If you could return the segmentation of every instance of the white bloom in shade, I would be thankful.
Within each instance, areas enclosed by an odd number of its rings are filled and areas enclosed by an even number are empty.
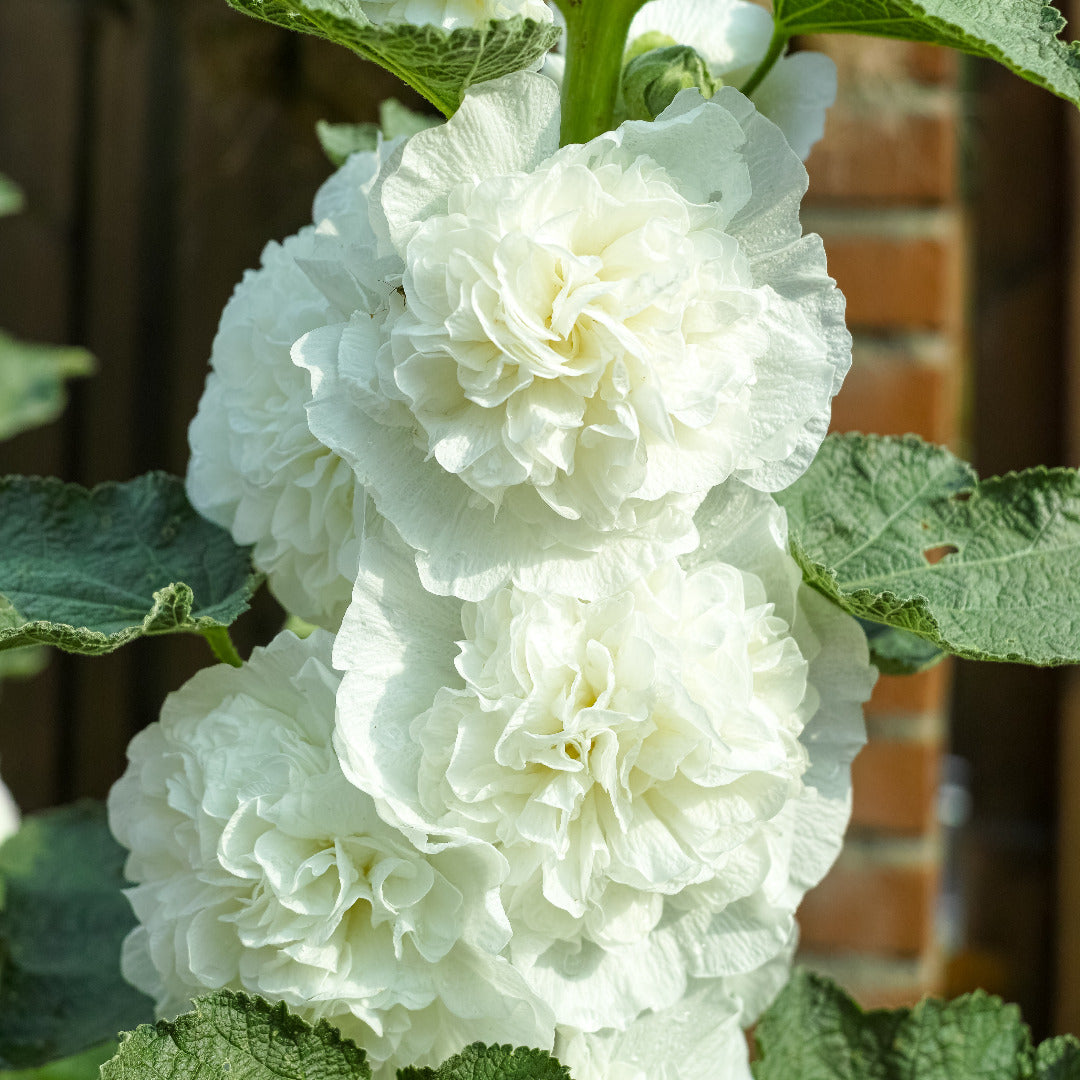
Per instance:
[[[10,791],[4,783],[0,780],[0,843],[16,832],[20,826],[20,813],[17,805]]]
[[[131,850],[125,873],[136,886],[127,892],[140,923],[125,942],[122,963],[126,978],[155,998],[159,1016],[184,1011],[191,996],[228,986],[284,1001],[310,1019],[327,1018],[366,1049],[382,1077],[407,1064],[436,1064],[474,1039],[551,1046],[552,1020],[508,963],[497,956],[510,934],[497,894],[505,863],[488,845],[463,841],[423,854],[400,832],[381,820],[370,797],[345,780],[331,745],[338,674],[330,668],[331,636],[319,630],[304,642],[285,631],[240,670],[222,666],[202,671],[164,704],[161,721],[134,737],[128,770],[109,794],[110,824],[119,841]]]
[[[288,610],[309,621],[335,630],[347,605],[355,575],[360,541],[373,511],[352,469],[310,433],[304,407],[310,396],[310,379],[290,361],[293,342],[312,328],[346,320],[357,308],[385,309],[391,291],[379,281],[385,267],[374,256],[374,242],[367,216],[367,194],[380,162],[376,153],[356,154],[325,185],[315,200],[315,219],[321,223],[264,250],[261,269],[247,273],[224,310],[212,350],[210,374],[189,437],[192,452],[187,475],[188,498],[200,513],[230,530],[240,544],[254,544],[254,563],[268,575],[269,587]],[[336,238],[343,233],[349,237],[347,253]]]
[[[555,1053],[576,1080],[751,1080],[747,1041],[742,1029],[740,1003],[728,993],[720,979],[693,984],[684,997],[670,1008],[644,1014],[623,1030],[607,1029],[593,1034],[564,1026],[557,1030]]]
[[[745,83],[768,51],[773,29],[773,19],[767,10],[747,0],[651,0],[639,10],[632,23],[629,35],[630,46],[644,34],[657,34],[694,47],[708,65],[711,75],[736,88]],[[807,51],[781,57],[751,96],[758,111],[779,126],[797,154],[804,160],[824,132],[826,112],[836,99],[837,81],[835,63],[822,53]]]
[[[541,22],[552,22],[552,11],[543,0],[360,0],[360,7],[364,14],[376,24],[391,23],[434,24],[450,29],[485,25],[490,19],[507,19],[518,15]]]
[[[734,481],[708,499],[697,515],[703,546],[679,563],[665,563],[612,595],[588,601],[508,587],[475,604],[430,595],[421,588],[405,551],[370,543],[335,650],[334,665],[346,672],[338,696],[336,745],[346,775],[374,796],[383,817],[420,837],[461,831],[491,842],[510,863],[502,898],[514,929],[509,956],[563,1023],[588,1031],[624,1027],[645,1009],[664,1010],[683,996],[689,977],[743,980],[737,989],[749,1019],[778,987],[774,962],[793,946],[795,909],[805,890],[820,879],[838,853],[849,810],[849,765],[863,738],[861,707],[874,681],[864,637],[856,622],[802,584],[799,569],[786,551],[786,519],[771,497]]]
[[[655,123],[631,122],[586,144],[558,148],[559,109],[557,88],[543,76],[519,73],[470,89],[459,112],[446,124],[415,135],[388,164],[373,193],[385,218],[375,224],[401,262],[404,307],[380,341],[365,310],[343,325],[315,329],[295,345],[294,360],[312,372],[311,431],[352,464],[380,510],[415,551],[426,588],[477,600],[506,582],[593,598],[696,544],[691,515],[708,490],[733,475],[762,490],[779,490],[805,471],[827,428],[831,401],[851,361],[841,296],[827,273],[820,238],[802,235],[797,213],[807,174],[779,131],[734,90],[725,87],[709,102],[684,91]]]

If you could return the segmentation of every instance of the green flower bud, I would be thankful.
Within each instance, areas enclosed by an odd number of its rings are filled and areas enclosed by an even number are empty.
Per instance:
[[[645,53],[658,49],[679,44],[676,39],[660,31],[653,30],[640,35],[629,44],[623,59],[624,66]]]
[[[681,90],[696,87],[706,99],[711,98],[723,82],[710,74],[706,62],[692,47],[683,45],[671,45],[652,49],[637,56],[624,66],[622,77],[622,92],[627,115],[631,119],[653,120],[666,108]]]

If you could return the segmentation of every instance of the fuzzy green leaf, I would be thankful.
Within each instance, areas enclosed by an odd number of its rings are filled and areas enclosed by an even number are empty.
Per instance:
[[[1017,1008],[979,990],[949,1003],[926,999],[914,1008],[865,1012],[835,984],[820,976],[799,969],[759,1022],[755,1032],[759,1059],[752,1067],[756,1080],[1020,1080],[1030,1075],[1031,1047],[1029,1031]]]
[[[1080,46],[1060,40],[1067,21],[1049,0],[773,0],[778,32],[788,37],[808,33],[849,32],[937,44],[998,61],[1017,74],[1076,104],[1080,104]]]
[[[361,56],[382,65],[430,101],[446,116],[454,114],[468,86],[536,65],[559,39],[559,28],[517,16],[506,20],[492,20],[485,27],[445,30],[435,25],[373,24],[364,13],[358,0],[227,0],[235,9],[285,28],[313,34],[349,48]]]
[[[66,406],[65,379],[92,374],[95,366],[93,358],[83,349],[23,343],[0,331],[0,439],[9,438],[23,431],[55,420]]]
[[[20,830],[0,847],[0,1068],[25,1070],[77,1054],[152,1016],[152,1002],[125,982],[119,971],[120,942],[136,921],[122,892],[124,851],[110,835],[102,806],[83,803],[26,817]]]
[[[22,190],[11,180],[0,173],[0,217],[20,212],[24,205],[24,198]]]
[[[248,550],[237,546],[226,531],[200,517],[188,503],[180,479],[154,472],[121,484],[104,484],[91,491],[53,479],[14,477],[0,479],[0,650],[32,644],[53,645],[66,651],[94,655],[110,652],[138,637],[175,632],[198,632],[229,625],[246,609],[258,579],[252,575]]]
[[[1038,1046],[1035,1058],[1035,1080],[1080,1080],[1080,1043],[1074,1035],[1063,1035],[1045,1041]]]
[[[1075,470],[1040,468],[980,482],[970,467],[946,451],[913,437],[844,436],[829,436],[807,474],[777,497],[789,513],[792,552],[809,583],[853,615],[915,634],[950,653],[974,659],[1008,661],[1044,666],[1080,662],[1080,475]]]
[[[143,1026],[123,1038],[117,1055],[101,1067],[101,1080],[145,1080],[150,1076],[172,1080],[370,1080],[371,1072],[363,1052],[324,1020],[313,1026],[289,1012],[283,1003],[272,1005],[262,999],[226,990],[194,1000],[194,1011],[152,1026]]]
[[[489,1046],[477,1042],[444,1062],[435,1070],[413,1070],[412,1080],[481,1080],[570,1080],[569,1071],[547,1052],[539,1049],[513,1048],[509,1045]]]

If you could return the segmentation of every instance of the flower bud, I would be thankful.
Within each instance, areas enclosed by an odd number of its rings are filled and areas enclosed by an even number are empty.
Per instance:
[[[723,82],[710,74],[706,62],[691,46],[671,45],[650,50],[635,57],[624,68],[622,76],[622,90],[628,118],[653,120],[667,107],[681,90],[697,87],[706,99],[711,98]]]

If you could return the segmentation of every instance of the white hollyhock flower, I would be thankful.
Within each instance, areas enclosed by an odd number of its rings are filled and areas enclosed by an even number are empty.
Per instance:
[[[131,741],[128,769],[109,795],[110,824],[118,839],[130,850],[125,873],[136,886],[127,892],[140,924],[125,941],[122,962],[126,978],[155,998],[159,1016],[184,1011],[191,996],[228,986],[284,1001],[311,1019],[326,1017],[365,1048],[384,1077],[405,1064],[436,1064],[474,1039],[551,1046],[552,1020],[508,963],[497,956],[510,934],[496,891],[506,866],[490,846],[462,841],[424,854],[378,816],[371,798],[345,780],[331,745],[338,674],[330,668],[331,636],[317,630],[306,642],[285,631],[240,669],[223,666],[205,670],[166,700],[161,719]]]
[[[704,58],[713,76],[736,88],[745,83],[768,51],[773,29],[772,16],[763,8],[746,0],[650,0],[635,15],[629,34],[629,46],[645,34],[657,34],[691,46]],[[826,112],[836,99],[837,81],[835,63],[822,53],[804,51],[781,57],[751,96],[759,112],[778,125],[799,157],[805,160],[824,132]]]
[[[780,132],[735,91],[725,87],[709,102],[685,91],[655,123],[629,123],[586,144],[558,148],[559,96],[550,79],[521,72],[471,89],[458,113],[446,124],[414,136],[389,163],[373,192],[384,219],[372,219],[400,260],[403,307],[380,340],[364,308],[347,323],[314,330],[296,343],[294,360],[312,372],[311,428],[318,438],[351,463],[380,510],[414,550],[427,589],[477,600],[512,577],[522,586],[594,598],[696,542],[690,517],[708,489],[734,475],[763,490],[782,489],[805,470],[826,430],[831,402],[851,361],[841,296],[828,276],[820,238],[802,235],[797,212],[807,175]]]
[[[751,1080],[746,1038],[742,1029],[740,1003],[726,991],[721,980],[696,983],[678,1003],[666,1009],[641,1015],[624,1030],[606,1029],[595,1034],[564,1026],[557,1030],[555,1054],[576,1080]]]
[[[510,863],[503,899],[514,930],[509,956],[563,1023],[590,1030],[624,1027],[644,1009],[664,1010],[682,997],[689,977],[752,979],[738,990],[751,1016],[776,988],[774,969],[755,990],[753,975],[792,947],[795,908],[807,888],[821,878],[839,850],[849,808],[848,765],[862,741],[861,705],[874,682],[864,637],[856,622],[806,587],[786,548],[786,518],[771,497],[734,482],[709,498],[697,515],[704,544],[680,565],[669,561],[613,594],[590,601],[508,587],[475,604],[433,596],[421,589],[406,553],[387,544],[369,544],[333,658],[345,675],[338,696],[336,744],[346,775],[374,796],[383,816],[419,838],[461,831],[493,843]]]
[[[311,434],[304,407],[311,394],[309,375],[295,367],[290,358],[292,343],[312,328],[346,320],[357,308],[386,309],[392,291],[380,281],[386,266],[376,258],[367,211],[367,194],[379,166],[379,154],[356,154],[324,186],[314,202],[317,225],[264,250],[260,269],[247,273],[224,310],[211,353],[211,372],[188,436],[192,451],[186,482],[189,499],[200,513],[228,529],[240,544],[253,544],[254,564],[268,575],[269,588],[288,610],[311,622],[335,630],[347,605],[357,565],[359,545],[373,510],[352,469]],[[336,239],[343,234],[349,238],[347,251]]]

